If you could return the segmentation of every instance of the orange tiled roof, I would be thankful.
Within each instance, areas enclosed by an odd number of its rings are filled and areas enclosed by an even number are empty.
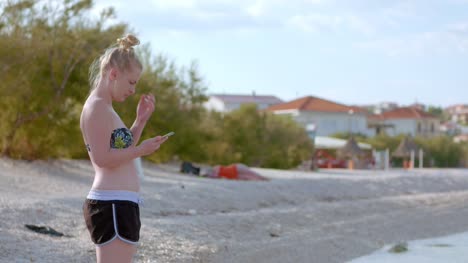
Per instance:
[[[433,115],[416,108],[410,107],[401,107],[403,108],[399,108],[381,113],[382,114],[371,115],[367,118],[375,120],[396,119],[413,119],[434,118],[438,118]]]
[[[366,110],[356,106],[349,106],[342,104],[337,103],[327,100],[311,96],[304,97],[284,103],[273,105],[265,110],[271,111],[288,110],[311,111],[332,112],[344,112],[348,113],[351,108],[355,112],[366,113]]]

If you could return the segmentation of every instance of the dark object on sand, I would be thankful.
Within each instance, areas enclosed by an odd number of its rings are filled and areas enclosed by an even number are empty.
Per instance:
[[[41,226],[31,225],[25,224],[25,227],[33,231],[38,233],[45,234],[53,236],[57,236],[59,237],[64,236],[64,234],[57,231],[50,227],[46,226]]]
[[[399,243],[392,247],[389,251],[389,252],[394,253],[403,253],[408,251],[408,246],[406,242],[402,242],[404,243]]]
[[[453,245],[447,244],[431,244],[427,246],[434,247],[453,247]]]
[[[199,175],[200,173],[200,168],[195,166],[190,162],[185,161],[181,163],[180,172],[183,173]]]

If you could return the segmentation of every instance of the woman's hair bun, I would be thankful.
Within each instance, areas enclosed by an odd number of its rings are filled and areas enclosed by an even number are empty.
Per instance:
[[[133,35],[129,34],[127,34],[127,35],[121,38],[118,38],[117,41],[119,48],[121,48],[128,51],[129,50],[134,46],[139,45],[140,43],[139,39]]]

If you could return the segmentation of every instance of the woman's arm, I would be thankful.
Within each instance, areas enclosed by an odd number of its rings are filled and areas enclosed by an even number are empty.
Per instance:
[[[140,100],[137,107],[137,115],[135,120],[131,128],[129,129],[132,131],[134,142],[133,140],[133,145],[137,145],[140,138],[143,130],[146,124],[153,112],[155,107],[155,99],[153,95],[149,94],[147,95],[145,94],[140,97]]]
[[[110,139],[113,128],[111,119],[114,114],[109,106],[100,101],[96,101],[89,106],[83,117],[83,131],[85,139],[89,145],[90,151],[89,153],[92,161],[98,166],[104,168],[113,168],[118,166],[125,162],[131,161],[138,157],[151,154],[159,148],[167,139],[166,137],[158,136],[146,140],[137,146],[134,142],[130,147],[122,149],[114,149],[110,147]]]
[[[146,124],[146,122],[139,121],[137,117],[130,129],[132,133],[133,137],[133,142],[132,146],[136,146],[138,143],[141,136],[143,130]]]

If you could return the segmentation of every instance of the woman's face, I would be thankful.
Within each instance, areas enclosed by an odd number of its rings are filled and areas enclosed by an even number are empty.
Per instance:
[[[113,73],[114,80],[111,83],[111,91],[113,101],[122,102],[127,98],[135,93],[136,84],[140,78],[141,73],[141,69],[135,66],[130,69],[125,71],[115,70]]]

